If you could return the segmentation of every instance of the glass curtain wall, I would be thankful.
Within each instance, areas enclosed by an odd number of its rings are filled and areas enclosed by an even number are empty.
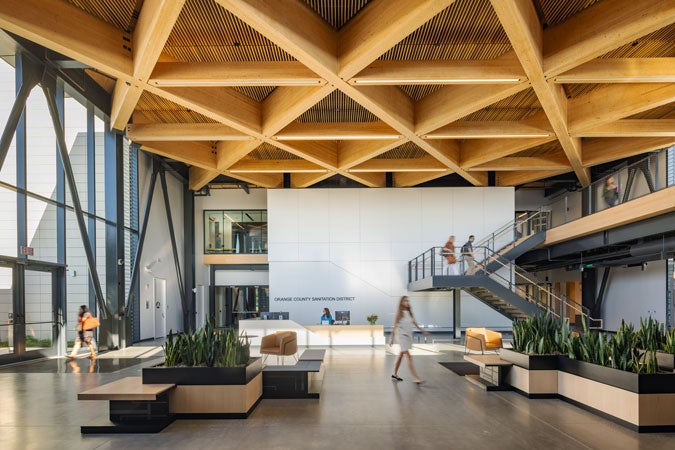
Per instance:
[[[63,181],[55,134],[43,90],[37,85],[30,94],[25,107],[25,130],[19,125],[0,172],[0,207],[4,213],[0,217],[0,356],[13,350],[11,321],[14,317],[12,296],[20,291],[25,312],[26,329],[25,346],[27,350],[51,345],[54,321],[55,277],[65,277],[66,303],[65,307],[66,339],[71,343],[75,337],[74,326],[78,305],[93,305],[93,287],[90,281],[85,249],[77,223],[68,183]],[[105,184],[105,137],[106,124],[101,113],[90,103],[83,104],[79,94],[73,96],[69,86],[62,84],[64,95],[56,103],[62,102],[62,116],[66,144],[89,237],[94,252],[102,290],[106,292],[106,251],[106,226],[124,226],[125,245],[123,257],[126,263],[125,286],[127,286],[138,239],[137,151],[124,146],[124,198],[118,200],[124,204],[124,223],[117,224],[106,220],[106,190],[116,189],[113,183]],[[0,64],[0,128],[5,126],[16,96],[16,57],[4,57]],[[15,272],[17,257],[25,260],[25,282],[17,290]],[[18,167],[17,152],[17,133],[25,140],[26,167]],[[25,233],[28,255],[21,255],[18,235]],[[26,172],[26,190],[17,187],[17,172]],[[17,213],[24,195],[26,204],[25,225]],[[139,332],[133,335],[138,341]]]
[[[208,254],[236,254],[267,253],[267,210],[204,210],[204,252]]]

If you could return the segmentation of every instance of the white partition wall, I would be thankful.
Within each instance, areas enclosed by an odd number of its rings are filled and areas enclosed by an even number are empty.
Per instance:
[[[352,324],[366,324],[366,315],[379,314],[381,324],[391,327],[396,306],[401,295],[410,294],[418,323],[448,328],[452,326],[452,297],[450,292],[407,293],[407,262],[432,246],[442,246],[451,234],[455,234],[457,251],[472,233],[477,241],[514,218],[514,188],[470,188],[343,189],[268,190],[270,311],[289,311],[291,319],[304,325],[318,324],[323,307],[329,307],[331,311],[350,310]],[[482,325],[497,328],[510,328],[510,321],[465,293],[462,302],[462,326]]]

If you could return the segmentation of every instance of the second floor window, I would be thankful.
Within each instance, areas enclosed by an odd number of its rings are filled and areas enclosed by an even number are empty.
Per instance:
[[[267,210],[204,210],[204,253],[211,254],[267,253]]]

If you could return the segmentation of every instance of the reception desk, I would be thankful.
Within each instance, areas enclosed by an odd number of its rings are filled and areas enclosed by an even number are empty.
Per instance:
[[[372,346],[385,344],[384,327],[380,325],[313,325],[303,326],[292,320],[269,320],[248,319],[239,321],[239,336],[253,336],[250,340],[252,346],[259,346],[263,336],[279,331],[289,330],[297,332],[298,345],[303,346]]]

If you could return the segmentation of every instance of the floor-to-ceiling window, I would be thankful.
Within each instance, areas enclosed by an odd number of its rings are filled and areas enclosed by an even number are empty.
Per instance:
[[[91,248],[104,296],[107,277],[117,275],[107,273],[107,258],[124,259],[129,273],[138,235],[137,151],[124,142],[122,163],[125,175],[119,187],[106,178],[105,155],[119,151],[115,139],[105,139],[109,124],[103,113],[65,82],[58,80],[54,97],[58,106],[64,140],[82,213],[86,233],[83,239],[69,184],[66,179],[57,146],[57,135],[49,112],[47,99],[40,85],[33,88],[25,104],[24,113],[0,170],[0,328],[0,362],[23,358],[40,349],[51,349],[51,354],[64,352],[66,343],[75,339],[74,323],[79,305],[88,305],[98,314],[86,251],[87,245]],[[17,63],[19,56],[0,59],[0,132],[5,128],[20,85],[21,70],[32,70]],[[120,217],[119,224],[106,216],[106,193],[117,192],[119,202],[124,205],[124,222]],[[123,226],[124,254],[109,254],[111,246],[105,230]],[[17,342],[17,331],[23,336]]]

